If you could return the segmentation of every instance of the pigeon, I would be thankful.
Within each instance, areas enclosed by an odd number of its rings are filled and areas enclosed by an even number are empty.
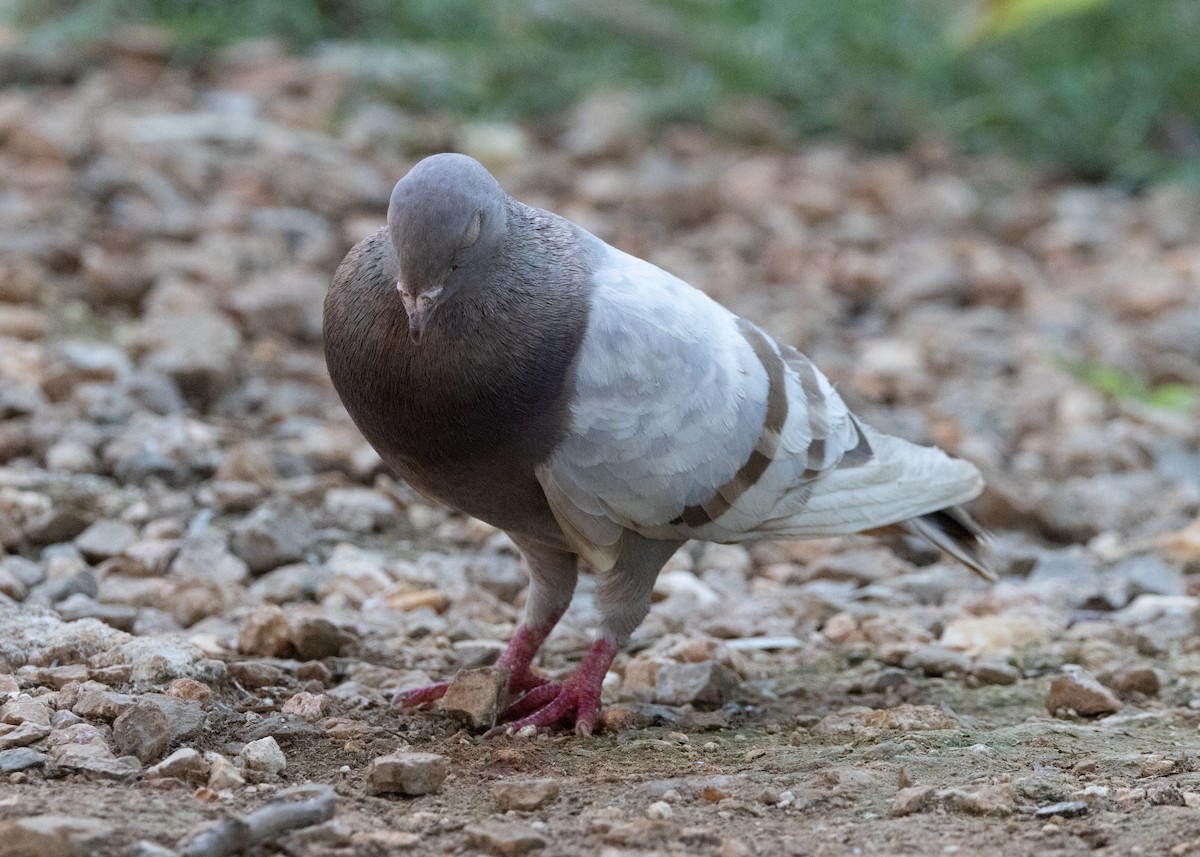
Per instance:
[[[852,413],[834,387],[809,359],[663,269],[616,249],[565,218],[514,200],[479,162],[447,152],[422,159],[394,186],[384,226],[352,248],[337,270],[324,304],[324,344],[330,378],[351,418],[388,467],[421,494],[505,531],[527,561],[530,581],[524,615],[496,666],[508,671],[508,705],[491,733],[572,722],[580,735],[590,735],[598,720],[602,682],[620,648],[647,614],[657,574],[688,539],[732,544],[757,539],[808,539],[895,527],[919,535],[986,578],[993,577],[981,550],[987,535],[960,506],[982,492],[981,473],[967,461],[878,432]],[[531,661],[571,602],[581,561],[597,577],[596,604],[601,618],[596,639],[571,678],[553,683],[534,671]],[[393,704],[410,708],[436,701],[449,687],[445,682],[399,692]]]

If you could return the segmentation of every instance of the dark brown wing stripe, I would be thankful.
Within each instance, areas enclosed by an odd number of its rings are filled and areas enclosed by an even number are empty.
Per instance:
[[[850,418],[858,436],[858,441],[854,447],[845,452],[837,467],[854,467],[867,463],[873,459],[873,450],[864,433],[857,419],[852,414]]]
[[[763,427],[759,440],[747,460],[728,482],[721,486],[709,499],[698,505],[687,506],[679,517],[670,522],[675,525],[682,523],[694,528],[707,524],[724,514],[743,493],[755,484],[769,466],[777,450],[788,413],[788,403],[783,362],[763,333],[750,323],[739,319],[738,324],[739,330],[751,346],[767,373],[768,381],[768,402]]]

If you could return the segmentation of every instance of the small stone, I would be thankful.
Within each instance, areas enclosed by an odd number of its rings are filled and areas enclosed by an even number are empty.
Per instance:
[[[454,676],[443,698],[443,709],[447,714],[464,722],[471,728],[476,729],[493,726],[497,716],[504,706],[510,672],[506,670],[488,667],[461,670]]]
[[[1096,678],[1104,685],[1110,688],[1124,699],[1136,694],[1149,698],[1157,696],[1161,689],[1161,682],[1157,671],[1149,665],[1126,664],[1103,670]]]
[[[23,747],[38,742],[51,733],[51,726],[32,722],[26,721],[10,731],[0,734],[0,750],[5,750],[11,748]]]
[[[244,619],[238,638],[238,651],[262,657],[285,657],[292,651],[291,630],[284,610],[277,605],[271,604],[254,608]]]
[[[184,747],[177,750],[155,765],[146,770],[145,777],[149,779],[164,778],[174,778],[195,786],[201,786],[207,784],[209,780],[211,765],[196,749]]]
[[[93,523],[75,538],[75,544],[86,559],[92,562],[98,562],[120,554],[136,542],[138,535],[131,525],[123,521],[114,519],[103,519]]]
[[[1138,778],[1147,778],[1167,776],[1176,772],[1180,766],[1178,760],[1169,758],[1151,758],[1140,765]]]
[[[108,823],[92,818],[56,815],[39,815],[26,817],[0,823],[0,841],[3,845],[2,853],[7,857],[83,857],[95,853],[113,834],[114,828]]]
[[[44,726],[49,726],[52,710],[42,699],[36,699],[26,694],[21,694],[0,706],[0,723],[18,725],[29,722]]]
[[[213,691],[208,685],[191,678],[177,678],[172,681],[165,692],[168,697],[197,702],[201,707],[205,707],[212,701]]]
[[[953,788],[939,791],[935,796],[939,803],[948,810],[960,812],[971,815],[994,816],[1005,816],[1013,814],[1016,810],[1016,795],[1012,784],[1005,783],[1000,785],[988,786],[973,792]]]
[[[754,853],[748,845],[741,841],[733,839],[723,839],[717,853],[717,857],[753,857]]]
[[[492,789],[492,795],[498,809],[502,811],[515,810],[525,812],[531,812],[557,800],[560,793],[560,786],[555,779],[546,778],[529,780],[507,780],[495,783]]]
[[[270,663],[262,661],[240,661],[228,664],[227,668],[230,676],[248,688],[281,687],[287,682],[286,675],[282,669]]]
[[[673,815],[673,811],[671,805],[665,801],[655,801],[648,806],[646,810],[646,816],[652,820],[665,820],[670,819]]]
[[[913,786],[900,789],[894,797],[888,812],[889,817],[901,817],[925,811],[931,804],[935,790],[934,786]]]
[[[81,692],[71,710],[78,716],[88,720],[96,720],[111,721],[118,717],[122,712],[133,704],[133,697],[127,694],[123,694],[108,690],[94,690],[90,689]]]
[[[41,670],[37,670],[37,683],[48,685],[56,690],[61,690],[64,685],[74,682],[81,684],[87,681],[90,676],[88,668],[82,664],[69,664],[65,666],[43,666]]]
[[[340,655],[347,644],[353,640],[352,636],[327,619],[317,616],[304,616],[293,620],[291,630],[291,641],[297,657],[308,662]]]
[[[234,527],[231,545],[233,552],[243,560],[254,573],[264,572],[284,564],[302,559],[312,534],[311,520],[305,509],[287,498],[268,501]]]
[[[1056,816],[1063,818],[1071,818],[1080,817],[1087,814],[1089,810],[1088,804],[1082,800],[1056,803],[1040,807],[1035,812],[1035,817],[1039,819],[1046,819]]]
[[[73,621],[81,619],[94,618],[114,628],[128,632],[132,630],[138,618],[138,612],[136,608],[123,604],[99,603],[93,598],[81,592],[77,592],[70,595],[56,605],[56,610],[64,620]]]
[[[278,776],[287,766],[286,757],[275,738],[268,736],[246,743],[238,757],[238,764],[247,770],[265,774],[270,777]]]
[[[351,844],[357,849],[363,849],[363,853],[374,854],[391,854],[414,848],[421,842],[422,836],[416,833],[392,830],[357,831],[351,835]]]
[[[436,793],[449,773],[449,763],[445,757],[437,754],[417,752],[398,752],[373,759],[368,772],[368,789],[372,794],[396,793],[412,796]]]
[[[26,770],[30,768],[43,766],[48,758],[44,754],[28,747],[17,747],[0,751],[0,773],[8,773]]]
[[[315,694],[308,692],[299,692],[288,699],[282,707],[281,714],[285,716],[297,717],[311,723],[315,723],[324,716],[328,707],[328,698],[323,694]]]
[[[350,532],[367,534],[387,529],[395,524],[398,519],[398,510],[394,501],[371,489],[359,487],[331,489],[326,493],[322,508],[322,516],[331,525]]]
[[[920,669],[926,676],[937,677],[955,674],[964,675],[970,672],[971,658],[962,652],[952,650],[943,645],[928,644],[919,647],[903,659],[902,666],[906,669]]]
[[[47,739],[50,758],[54,764],[64,768],[107,779],[126,780],[141,773],[141,767],[137,759],[131,756],[115,758],[99,729],[87,723],[79,723],[54,731]]]
[[[738,677],[729,669],[716,661],[710,660],[698,663],[678,663],[671,660],[660,665],[654,677],[654,702],[665,705],[703,704],[717,706],[725,704],[736,696],[740,688]]]
[[[171,728],[167,717],[160,707],[148,702],[137,701],[113,722],[113,747],[120,755],[133,755],[145,764],[161,758],[170,746],[171,738]]]
[[[1069,711],[1081,717],[1103,716],[1114,713],[1122,708],[1122,704],[1113,693],[1077,665],[1069,664],[1062,666],[1063,673],[1054,678],[1045,701],[1045,706],[1050,715],[1058,717],[1068,716]]]
[[[204,760],[210,765],[207,786],[215,791],[221,791],[239,788],[245,784],[245,779],[229,759],[218,753],[210,751],[204,754]]]
[[[1045,622],[1026,616],[1001,614],[960,618],[949,623],[941,635],[940,642],[941,646],[972,656],[978,656],[986,653],[1003,656],[1017,649],[1026,649],[1049,639],[1050,629]]]
[[[971,669],[971,673],[980,683],[990,685],[1011,685],[1016,683],[1020,676],[1019,671],[1013,666],[997,658],[984,657],[976,660]]]
[[[516,857],[545,847],[547,843],[546,838],[528,825],[516,823],[492,821],[484,821],[466,826],[464,830],[469,845],[497,857]]]

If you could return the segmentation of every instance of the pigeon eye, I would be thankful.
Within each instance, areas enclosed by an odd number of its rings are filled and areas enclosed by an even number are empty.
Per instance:
[[[481,232],[482,218],[482,212],[476,212],[470,223],[464,233],[460,241],[459,247],[463,249],[470,247],[478,241]]]

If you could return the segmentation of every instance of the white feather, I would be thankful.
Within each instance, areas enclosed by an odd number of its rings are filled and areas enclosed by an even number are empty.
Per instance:
[[[982,480],[972,464],[863,428],[828,381],[802,354],[763,338],[776,369],[781,361],[788,408],[777,445],[765,443],[772,460],[753,484],[710,521],[691,527],[679,519],[685,508],[706,503],[738,473],[762,439],[769,394],[768,370],[741,329],[746,323],[701,292],[651,264],[606,246],[604,262],[595,273],[588,326],[578,358],[570,432],[538,474],[553,510],[575,548],[594,568],[610,568],[620,550],[621,533],[627,529],[652,538],[736,542],[763,536],[807,538],[847,533],[894,523],[970,499],[981,491]],[[838,466],[860,442],[860,428],[875,455]]]

